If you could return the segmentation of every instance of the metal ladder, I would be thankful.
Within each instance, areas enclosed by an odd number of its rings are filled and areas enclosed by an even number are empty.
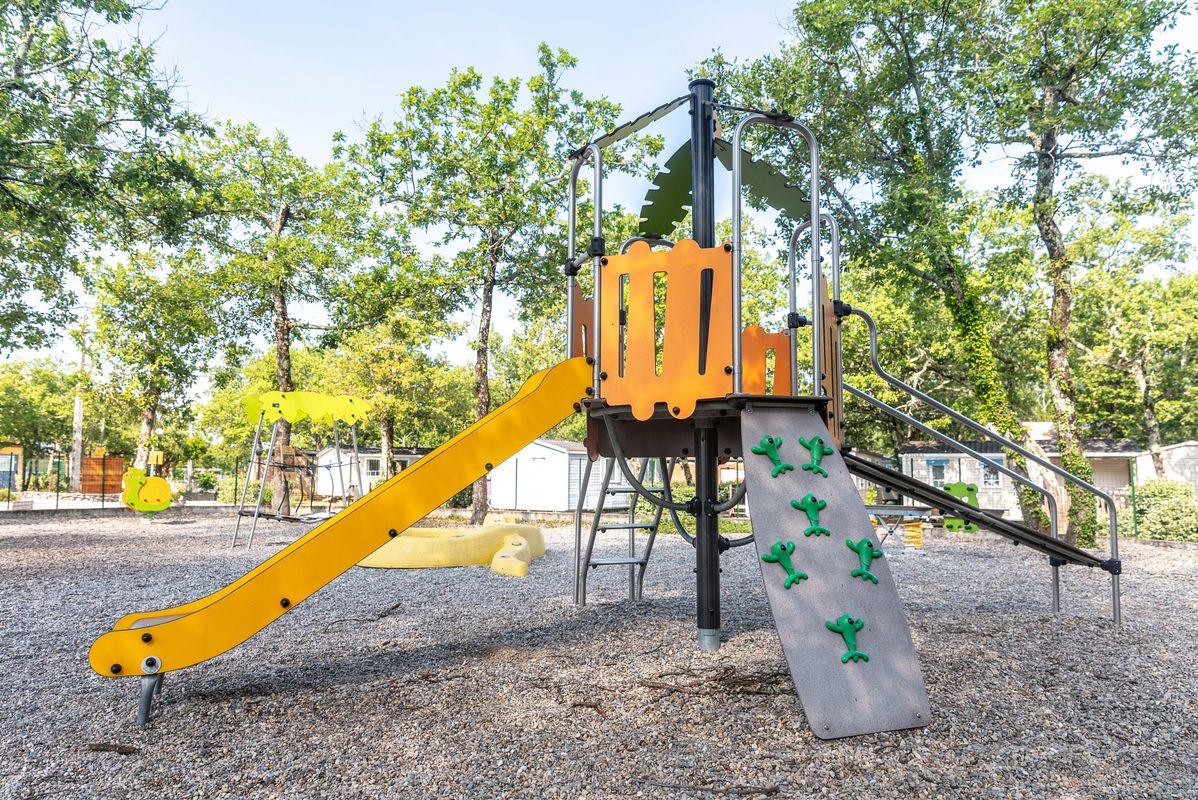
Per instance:
[[[607,459],[600,491],[592,517],[585,552],[582,548],[582,520],[593,463],[587,460],[580,485],[580,493],[575,515],[575,581],[574,604],[586,605],[586,584],[590,570],[601,566],[626,565],[628,572],[628,598],[635,601],[642,598],[644,576],[661,522],[662,508],[656,505],[652,523],[640,523],[636,522],[637,490],[631,486],[610,487],[615,463],[615,459]],[[626,556],[596,558],[593,554],[598,532],[619,530],[628,531],[628,548]],[[607,497],[615,495],[631,495],[626,522],[616,524],[601,522]],[[663,482],[669,479],[673,460],[661,459],[643,459],[637,478],[643,484],[652,464],[657,467],[657,478]],[[647,530],[649,534],[642,553],[637,553],[636,535],[638,530]],[[655,494],[665,494],[665,485],[645,488]]]

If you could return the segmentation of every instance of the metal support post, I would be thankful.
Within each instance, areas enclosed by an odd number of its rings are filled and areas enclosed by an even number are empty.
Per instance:
[[[700,650],[711,652],[719,649],[721,628],[720,605],[719,518],[714,506],[718,503],[718,444],[716,427],[695,427],[696,468],[695,472],[696,526],[695,536],[696,556],[698,642]]]
[[[699,649],[714,652],[720,645],[719,547],[718,515],[713,508],[718,502],[716,431],[714,427],[697,427],[695,431],[696,455],[696,499],[700,505],[696,512],[696,570]],[[714,247],[715,242],[714,195],[714,120],[712,103],[715,85],[711,79],[696,79],[689,84],[691,96],[692,188],[692,227],[694,240],[702,248]],[[710,332],[712,292],[704,286],[704,302],[699,310],[700,366],[706,368],[704,344]],[[735,331],[734,344],[739,341],[739,331]]]

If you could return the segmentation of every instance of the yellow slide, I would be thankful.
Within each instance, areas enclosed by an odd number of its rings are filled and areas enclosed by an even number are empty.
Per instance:
[[[104,677],[159,674],[195,665],[239,645],[449,499],[454,493],[484,476],[490,467],[512,457],[519,449],[574,412],[592,380],[592,368],[578,356],[530,377],[515,397],[342,512],[317,527],[233,583],[197,601],[170,609],[126,615],[94,642],[88,657],[93,670]]]

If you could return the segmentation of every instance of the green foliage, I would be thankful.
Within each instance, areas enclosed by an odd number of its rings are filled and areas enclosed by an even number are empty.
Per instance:
[[[339,346],[326,361],[317,383],[320,391],[358,396],[367,402],[367,422],[373,426],[389,424],[395,446],[434,446],[452,437],[472,421],[472,377],[465,367],[451,366],[444,357],[430,355],[429,349],[433,342],[433,327],[418,319],[396,316],[388,322],[344,336]],[[372,430],[363,440],[375,441]]]
[[[449,508],[458,509],[462,509],[471,507],[473,498],[473,484],[466,487],[451,497],[447,504]]]
[[[193,477],[194,482],[199,491],[210,492],[217,488],[218,481],[218,477],[215,473],[204,471],[202,472],[196,472]]]
[[[244,474],[236,482],[234,476],[230,474],[221,477],[216,483],[216,500],[222,503],[235,504],[239,502],[242,492],[245,491],[246,503],[251,508],[255,502],[262,482],[255,480],[250,482],[249,489],[245,488]],[[264,508],[269,507],[273,496],[273,488],[269,483],[265,489],[262,503]]]
[[[145,3],[119,0],[13,0],[0,9],[0,247],[0,340],[7,346],[44,346],[52,341],[54,326],[61,323],[74,299],[68,280],[79,269],[81,253],[93,252],[103,243],[145,242],[176,235],[185,220],[179,205],[180,187],[191,184],[191,172],[173,155],[179,132],[197,129],[199,120],[177,107],[171,96],[172,86],[155,65],[153,48],[135,34]]]
[[[1132,522],[1132,512],[1130,508],[1121,512],[1119,522],[1120,535],[1131,536],[1138,534],[1139,538],[1198,542],[1198,503],[1195,499],[1193,487],[1186,483],[1154,479],[1136,488],[1135,526]]]
[[[0,502],[8,502],[19,499],[19,494],[11,491],[6,487],[4,488],[0,488]]]
[[[7,361],[0,363],[0,441],[17,443],[25,447],[27,459],[56,449],[69,449],[72,430],[73,396],[77,376],[73,371],[51,360]]]

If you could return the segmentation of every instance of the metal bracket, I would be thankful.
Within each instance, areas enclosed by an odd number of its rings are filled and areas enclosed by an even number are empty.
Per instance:
[[[592,238],[586,252],[587,255],[593,258],[598,258],[606,255],[606,246],[604,237],[597,236]]]
[[[839,321],[853,313],[853,309],[851,305],[836,298],[833,302],[833,308],[834,314]]]
[[[1049,562],[1052,567],[1058,567],[1067,566],[1067,561],[1058,557],[1054,556],[1049,556]]]
[[[1104,570],[1113,575],[1121,575],[1121,560],[1117,559],[1108,559],[1100,562],[1100,567]]]
[[[787,314],[786,321],[786,327],[790,329],[795,329],[805,327],[811,323],[806,315],[796,312],[791,312]]]

